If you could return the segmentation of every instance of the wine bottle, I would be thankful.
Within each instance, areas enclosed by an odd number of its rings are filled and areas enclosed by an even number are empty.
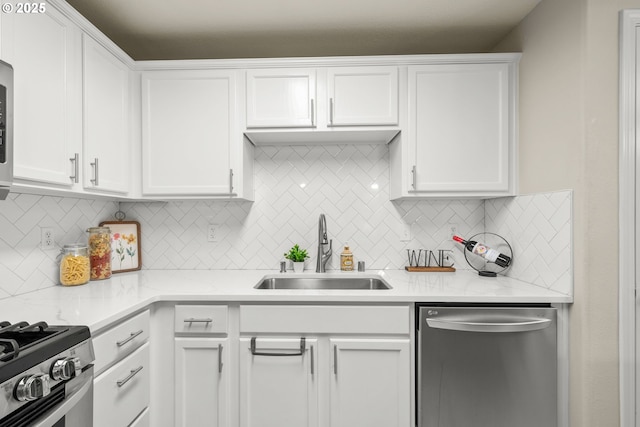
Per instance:
[[[466,250],[470,252],[480,256],[484,258],[488,261],[496,264],[501,267],[505,268],[508,267],[511,262],[511,257],[508,256],[483,244],[476,241],[468,241],[454,234],[453,240],[458,242],[464,245]]]

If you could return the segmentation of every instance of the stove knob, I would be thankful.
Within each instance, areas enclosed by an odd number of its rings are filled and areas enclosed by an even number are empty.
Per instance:
[[[67,357],[69,358],[60,359],[54,362],[51,368],[51,376],[55,381],[62,380],[68,380],[72,378],[77,375],[80,368],[80,362],[79,358],[75,357]]]
[[[19,401],[32,401],[47,396],[50,392],[50,386],[49,382],[50,378],[48,374],[36,374],[24,377],[19,381],[15,388],[14,393],[15,398]]]

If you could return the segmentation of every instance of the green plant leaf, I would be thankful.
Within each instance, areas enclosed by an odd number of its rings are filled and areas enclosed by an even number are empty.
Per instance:
[[[284,253],[285,258],[290,260],[294,262],[302,262],[307,258],[309,258],[309,256],[306,249],[300,249],[299,245],[297,244],[290,249],[288,253]]]

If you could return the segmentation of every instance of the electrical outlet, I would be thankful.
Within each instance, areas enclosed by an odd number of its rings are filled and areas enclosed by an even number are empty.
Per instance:
[[[400,240],[402,242],[406,242],[411,241],[411,224],[403,224],[402,227],[402,234]]]
[[[219,240],[219,225],[217,224],[209,224],[207,230],[207,241],[210,242],[218,242]]]
[[[455,234],[456,236],[457,234],[457,224],[449,223],[451,224],[447,224],[448,227],[450,232],[449,237],[451,240]]]
[[[55,242],[54,231],[52,227],[41,227],[41,249],[47,250],[55,248]]]

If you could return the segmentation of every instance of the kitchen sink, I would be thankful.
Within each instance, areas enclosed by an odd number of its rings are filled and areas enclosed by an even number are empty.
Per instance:
[[[254,287],[257,289],[283,289],[292,290],[296,289],[305,290],[386,290],[391,289],[390,285],[380,278],[362,277],[266,277]]]

